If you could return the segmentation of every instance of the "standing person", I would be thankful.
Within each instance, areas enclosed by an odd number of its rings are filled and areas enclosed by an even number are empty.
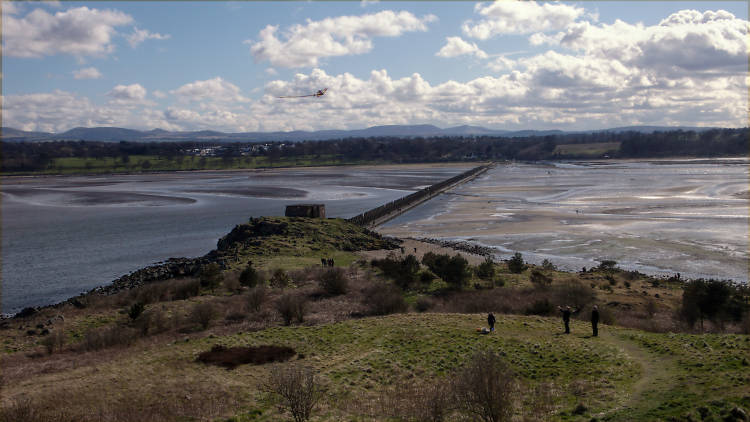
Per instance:
[[[490,329],[490,331],[494,331],[494,325],[496,321],[496,320],[495,316],[491,313],[489,313],[487,317],[487,321]]]
[[[598,306],[594,305],[592,310],[591,317],[591,322],[592,326],[593,334],[594,337],[598,336],[598,327],[597,327],[599,320],[599,315]]]
[[[570,306],[565,306],[565,308],[558,306],[559,311],[562,313],[562,316],[565,328],[565,334],[570,334],[569,323],[571,314],[577,312],[577,310],[573,311]]]

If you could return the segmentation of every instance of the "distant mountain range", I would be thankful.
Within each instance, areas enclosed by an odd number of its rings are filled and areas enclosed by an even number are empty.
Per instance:
[[[385,125],[353,130],[331,130],[309,131],[228,133],[208,130],[185,132],[156,129],[145,131],[114,127],[75,128],[62,133],[30,132],[7,127],[0,128],[2,141],[42,141],[65,140],[104,141],[134,141],[143,142],[186,141],[245,142],[256,142],[326,140],[356,137],[423,137],[446,136],[483,136],[523,137],[581,133],[610,132],[616,133],[631,131],[650,133],[662,131],[683,130],[704,131],[716,128],[710,127],[699,127],[639,126],[629,126],[600,130],[578,131],[544,130],[526,130],[514,131],[489,129],[478,126],[459,126],[442,129],[432,125]]]

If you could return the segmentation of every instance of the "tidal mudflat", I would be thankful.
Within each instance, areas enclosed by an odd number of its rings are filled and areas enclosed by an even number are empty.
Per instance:
[[[467,170],[471,164],[433,166],[424,165],[320,168],[217,172],[194,172],[128,175],[51,177],[12,177],[3,179],[2,200],[2,312],[13,313],[24,307],[54,303],[111,281],[134,270],[168,258],[201,256],[214,248],[219,238],[250,217],[283,215],[285,204],[304,202],[325,202],[328,217],[350,217]]]
[[[748,159],[743,159],[712,160],[600,161],[536,165],[524,164],[499,165],[471,183],[463,185],[387,223],[378,231],[391,235],[469,240],[496,248],[498,257],[503,259],[518,250],[530,261],[537,263],[547,259],[564,269],[573,270],[594,266],[604,259],[615,259],[621,267],[659,275],[671,275],[678,272],[687,277],[711,277],[746,282],[748,277]]]

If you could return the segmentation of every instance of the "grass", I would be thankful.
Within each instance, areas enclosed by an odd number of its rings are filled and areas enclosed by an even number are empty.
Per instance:
[[[141,397],[144,405],[156,399],[177,402],[183,394],[209,395],[221,390],[226,396],[227,407],[217,410],[216,414],[240,416],[245,408],[261,410],[258,420],[271,421],[280,418],[274,407],[265,401],[261,389],[271,367],[285,362],[259,366],[242,365],[231,371],[198,363],[195,357],[217,345],[228,347],[250,347],[270,344],[291,347],[304,357],[291,360],[312,366],[326,385],[329,399],[321,412],[329,416],[319,420],[379,420],[372,415],[358,414],[345,404],[354,401],[377,401],[382,391],[405,380],[440,379],[463,365],[474,350],[488,348],[500,352],[517,372],[528,389],[542,383],[555,388],[554,405],[548,420],[588,420],[595,415],[604,420],[618,421],[641,420],[661,420],[690,413],[705,405],[716,416],[736,405],[747,405],[749,374],[741,359],[750,349],[748,336],[724,335],[655,334],[608,326],[603,326],[601,338],[588,338],[589,324],[573,321],[571,335],[561,335],[562,323],[556,318],[499,315],[494,335],[478,335],[475,328],[484,325],[484,315],[438,314],[427,313],[368,318],[315,326],[275,327],[260,331],[208,336],[192,339],[177,339],[161,345],[140,345],[113,355],[110,360],[92,365],[82,361],[80,366],[60,372],[43,373],[5,387],[6,398],[27,394],[33,396],[65,391],[76,392],[69,397],[99,397],[114,407],[120,406],[120,397]],[[87,406],[86,399],[70,399],[70,407]],[[572,411],[580,403],[589,410],[583,415],[574,415]],[[656,365],[663,369],[655,375],[646,371]],[[648,376],[647,383],[638,382]]]
[[[750,336],[735,334],[682,334],[649,332],[621,326],[601,325],[599,338],[590,338],[591,325],[584,320],[571,321],[572,335],[563,335],[561,318],[497,314],[496,332],[489,335],[478,335],[477,328],[486,326],[486,314],[448,313],[453,310],[512,304],[522,313],[524,304],[546,290],[532,289],[529,274],[536,266],[512,275],[504,262],[496,264],[497,277],[505,281],[505,287],[489,288],[474,277],[461,295],[442,291],[446,284],[439,279],[404,293],[412,306],[422,296],[434,302],[435,311],[353,319],[353,315],[366,316],[372,283],[383,282],[358,251],[389,246],[382,238],[340,219],[256,218],[237,227],[220,241],[217,255],[229,263],[228,271],[237,272],[251,260],[257,269],[268,271],[279,267],[294,274],[297,293],[310,301],[305,323],[285,328],[275,310],[275,301],[291,289],[269,289],[261,309],[244,312],[237,321],[227,316],[242,311],[248,295],[223,288],[190,299],[148,303],[145,313],[158,308],[171,322],[167,331],[139,338],[134,344],[83,352],[72,347],[88,330],[126,324],[128,307],[139,291],[124,292],[109,298],[91,299],[87,308],[46,308],[29,320],[13,320],[0,330],[4,339],[2,407],[8,412],[23,413],[24,405],[42,415],[38,419],[63,414],[55,420],[163,421],[275,421],[284,418],[263,391],[271,369],[280,365],[301,364],[313,367],[326,390],[326,397],[313,421],[385,421],[385,397],[406,385],[443,382],[477,350],[488,348],[502,354],[521,380],[518,419],[560,421],[614,421],[691,419],[720,420],[734,406],[750,407]],[[620,322],[639,326],[624,317],[667,331],[677,328],[659,320],[669,321],[681,295],[680,284],[615,269],[598,269],[584,273],[568,273],[547,269],[553,287],[573,278],[596,291],[603,312],[612,311]],[[288,362],[238,366],[231,370],[196,362],[197,356],[216,347],[255,347],[267,345],[290,347],[299,353]],[[321,294],[313,277],[322,257],[333,258],[339,268],[360,261],[351,272],[348,293],[333,297]],[[49,328],[65,332],[69,348],[51,355],[40,353],[41,337],[26,335],[26,330],[60,313],[66,317]],[[220,312],[205,330],[186,320],[196,303],[211,303]],[[642,317],[648,301],[657,301],[657,313],[653,318]]]

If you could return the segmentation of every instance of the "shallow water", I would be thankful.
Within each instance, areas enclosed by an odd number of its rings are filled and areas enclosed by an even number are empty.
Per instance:
[[[378,231],[394,235],[469,240],[496,248],[498,258],[506,259],[516,251],[535,264],[547,259],[563,269],[576,270],[597,265],[602,259],[615,259],[621,267],[656,275],[670,275],[678,272],[685,277],[709,277],[748,282],[748,159],[716,160],[605,161],[582,163],[552,163],[545,165],[510,164],[497,166],[485,175],[405,214],[381,227]]]
[[[467,170],[469,167],[443,167],[385,166],[381,167],[350,167],[230,172],[203,172],[75,177],[4,178],[2,197],[2,313],[14,313],[25,307],[51,304],[107,283],[134,270],[173,257],[201,256],[215,247],[218,238],[252,216],[283,215],[285,205],[296,203],[325,203],[328,217],[350,217]]]

